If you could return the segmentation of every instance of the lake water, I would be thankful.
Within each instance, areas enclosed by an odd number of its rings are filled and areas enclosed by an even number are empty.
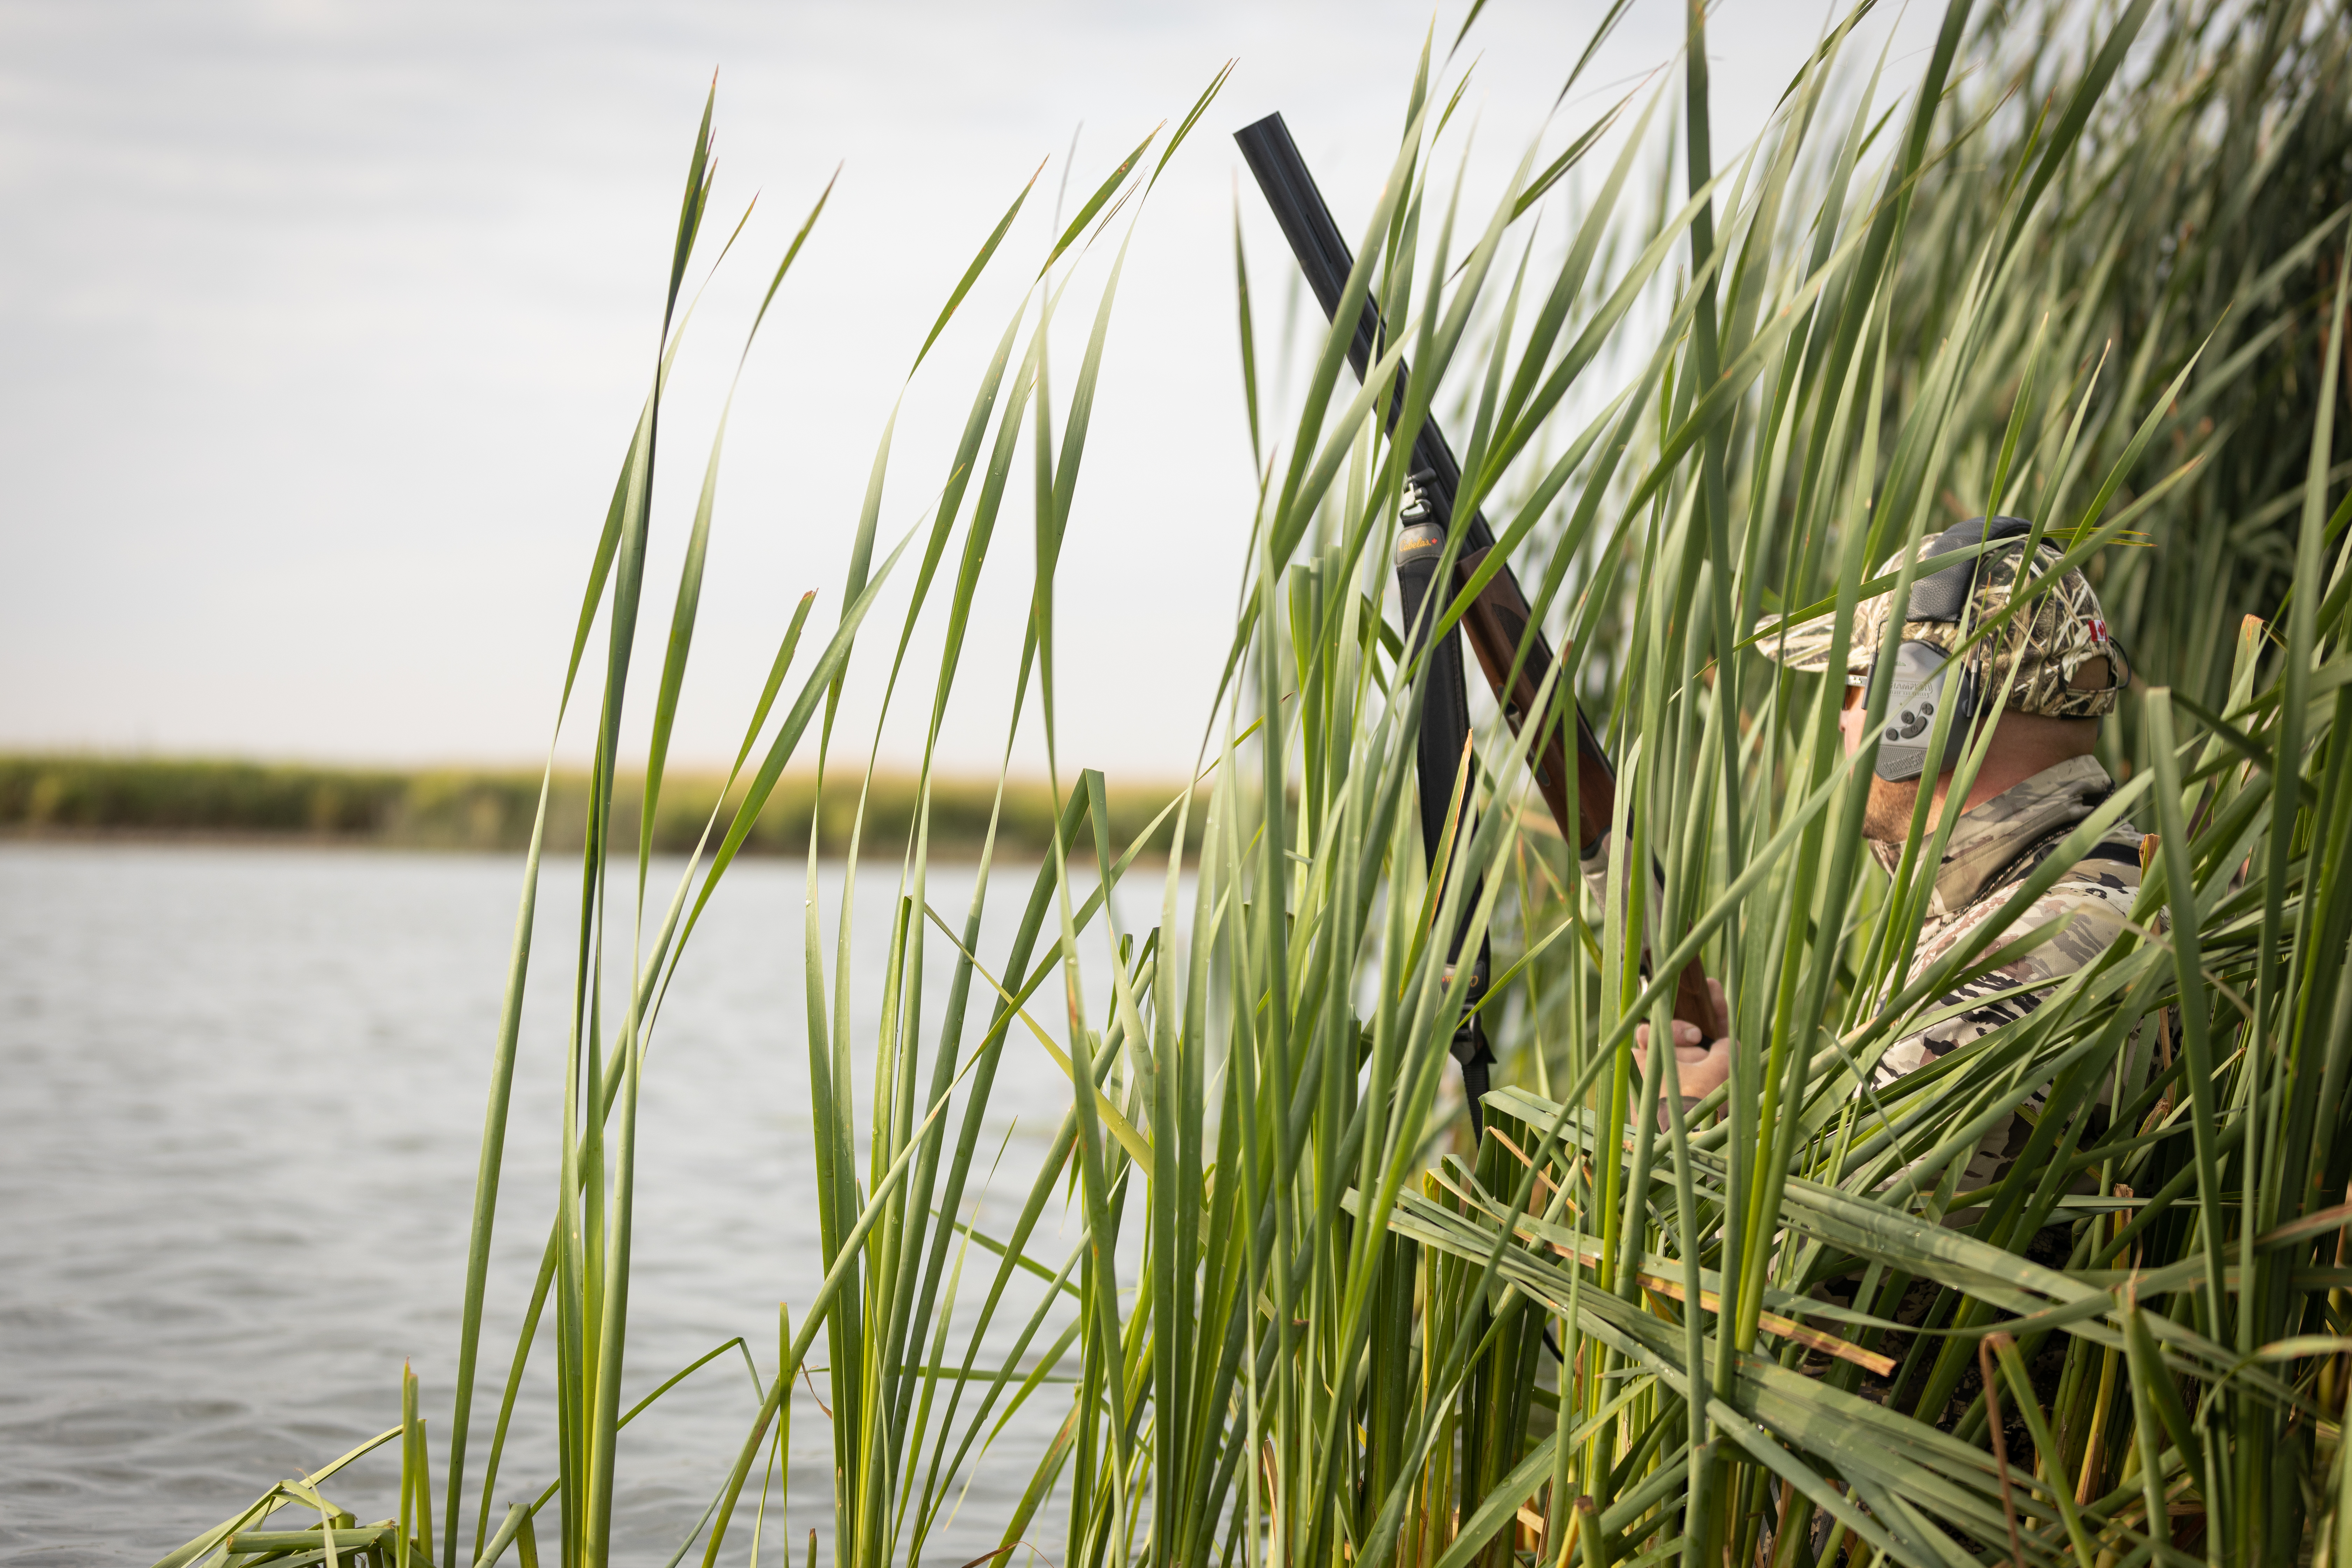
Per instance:
[[[403,1362],[422,1377],[437,1493],[444,1473],[467,1225],[490,1057],[520,878],[516,859],[311,849],[0,843],[0,1563],[16,1568],[145,1563],[246,1505],[277,1479],[303,1474],[397,1421]],[[748,1336],[765,1378],[776,1365],[776,1303],[806,1301],[821,1275],[814,1210],[802,974],[803,870],[774,861],[734,868],[694,939],[653,1041],[644,1095],[626,1401],[731,1334]],[[488,1427],[552,1210],[569,946],[576,931],[576,868],[549,868],[515,1099],[468,1490],[478,1487]],[[754,1411],[749,1375],[734,1359],[700,1372],[622,1434],[615,1557],[666,1563],[721,1482]],[[992,1102],[988,1150],[1007,1149],[981,1226],[1003,1234],[1068,1101],[1068,1086],[1034,1044],[1013,1041]],[[929,1559],[957,1563],[989,1549],[1067,1399],[1048,1387],[1009,1429]],[[789,1531],[831,1533],[829,1433],[805,1392],[795,1401]],[[870,868],[859,881],[855,1010],[861,1052],[870,1057],[893,878]],[[553,1358],[542,1338],[498,1493],[502,1501],[534,1495],[552,1475],[550,1431],[532,1390]],[[326,1489],[364,1520],[393,1514],[396,1448],[383,1448]],[[1033,872],[999,870],[982,959],[1000,963]],[[929,901],[959,924],[972,873],[935,869]],[[828,961],[842,872],[824,874]],[[1073,1239],[1063,1228],[1030,1247],[1057,1266]],[[747,1510],[728,1550],[749,1550]]]

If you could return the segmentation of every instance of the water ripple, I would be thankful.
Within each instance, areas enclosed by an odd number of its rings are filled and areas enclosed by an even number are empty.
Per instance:
[[[412,1359],[423,1379],[439,1486],[475,1153],[519,876],[508,859],[303,850],[0,844],[0,1565],[47,1568],[144,1562],[397,1420],[399,1369]],[[647,1068],[627,1399],[729,1335],[745,1333],[772,1368],[776,1301],[805,1298],[816,1281],[800,981],[801,871],[747,863],[713,904],[667,1003]],[[568,879],[551,874],[542,895],[536,989],[522,1043],[490,1312],[488,1414],[551,1212]],[[747,1426],[751,1396],[740,1363],[694,1378],[624,1434],[615,1555],[665,1557],[706,1504]],[[1007,1054],[988,1142],[1022,1121],[983,1223],[1016,1205],[1026,1176],[1017,1156],[1057,1122],[1067,1089],[1034,1058]],[[794,1534],[827,1521],[829,1452],[822,1417],[801,1397],[790,1468]],[[992,1546],[1011,1490],[977,1487],[937,1554],[957,1563]],[[526,1403],[499,1485],[503,1496],[535,1491],[549,1472],[551,1431]],[[394,1511],[389,1448],[339,1478],[330,1493],[366,1519]],[[886,884],[859,901],[863,996],[877,994]],[[1041,1411],[998,1442],[1014,1478],[1059,1415]],[[961,909],[971,883],[934,871],[933,903]]]

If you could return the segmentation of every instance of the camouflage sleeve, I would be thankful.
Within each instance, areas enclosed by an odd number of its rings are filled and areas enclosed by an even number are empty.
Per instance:
[[[1881,1093],[1901,1078],[2028,1016],[2038,1007],[2053,985],[2093,962],[2121,932],[2135,890],[2120,878],[2084,868],[2062,879],[2026,910],[2009,930],[2018,934],[2061,917],[2068,922],[2033,950],[1998,969],[1987,972],[1937,999],[1924,1011],[1938,1014],[1957,1005],[1967,1008],[1898,1040],[1881,1056],[1872,1069],[1872,1088]],[[1957,1190],[1966,1191],[1994,1184],[2021,1152],[2047,1097],[2048,1084],[2037,1085],[2018,1115],[1986,1134],[1960,1173]],[[1911,972],[1920,973],[1965,942],[2000,911],[2001,898],[1988,898],[1922,944]],[[1905,1172],[1925,1189],[1939,1175],[1916,1162]]]

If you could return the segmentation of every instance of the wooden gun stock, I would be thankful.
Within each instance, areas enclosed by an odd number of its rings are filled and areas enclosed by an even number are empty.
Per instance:
[[[1506,563],[1485,586],[1465,613],[1462,627],[1515,736],[1538,710],[1541,679],[1554,659],[1539,627],[1529,637],[1533,614]],[[1576,795],[1572,803],[1567,794],[1568,772],[1560,725],[1546,710],[1538,741],[1529,755],[1538,787],[1563,836],[1581,855],[1590,851],[1609,829],[1614,805],[1613,770],[1588,721],[1563,685],[1555,688],[1551,701],[1568,708],[1577,746]],[[1492,554],[1492,546],[1462,558],[1459,580],[1465,585]],[[1518,658],[1523,641],[1528,647],[1528,658]]]
[[[1492,577],[1464,613],[1463,629],[1509,727],[1518,736],[1539,706],[1540,679],[1553,657],[1538,627],[1530,635],[1532,613],[1507,563]],[[1612,764],[1583,712],[1564,682],[1555,686],[1549,701],[1565,705],[1577,739],[1576,797],[1570,799],[1561,724],[1546,710],[1529,760],[1538,790],[1560,832],[1582,857],[1599,845],[1612,821],[1615,793]],[[1701,965],[1694,958],[1677,977],[1673,1013],[1678,1020],[1696,1024],[1709,1039],[1721,1037],[1728,1024],[1718,1016]],[[1461,559],[1458,580],[1465,587],[1491,553],[1491,545]]]

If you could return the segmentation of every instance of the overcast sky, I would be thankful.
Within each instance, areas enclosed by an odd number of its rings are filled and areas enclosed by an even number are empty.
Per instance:
[[[695,764],[730,756],[793,599],[811,587],[829,625],[875,444],[925,330],[982,237],[1041,159],[1052,159],[1023,225],[907,395],[882,520],[886,537],[904,531],[936,492],[978,369],[1042,255],[1054,186],[1077,127],[1075,188],[1089,186],[1156,121],[1180,116],[1228,57],[1240,64],[1143,214],[1119,296],[1060,591],[1065,761],[1163,777],[1191,762],[1227,635],[1250,495],[1229,258],[1238,125],[1282,109],[1351,236],[1383,175],[1429,11],[1390,0],[1138,5],[490,3],[428,0],[7,0],[0,18],[0,745],[401,763],[528,761],[543,752],[588,555],[649,373],[679,188],[703,95],[716,68],[720,166],[712,221],[730,227],[756,189],[760,206],[695,320],[669,406],[648,614],[666,623],[677,549],[755,294],[834,167],[841,182],[752,356],[730,427],[703,616],[677,752]],[[1471,37],[1478,147],[1498,180],[1533,134],[1602,8],[1600,0],[1493,0]],[[1712,26],[1720,156],[1753,132],[1823,25],[1812,0],[1725,0]],[[951,768],[994,768],[1028,574],[1026,521],[1013,521],[942,748]],[[1640,0],[1587,82],[1615,85],[1674,56],[1680,6]],[[1248,188],[1243,203],[1264,316],[1280,298],[1287,253]],[[1916,78],[1933,9],[1874,25],[1896,30],[1890,81]],[[1554,124],[1556,142],[1608,101],[1588,96]],[[908,759],[919,739],[910,724],[884,737],[886,755]],[[1070,332],[1057,363],[1066,388],[1083,339]],[[887,647],[866,649],[869,699]]]

